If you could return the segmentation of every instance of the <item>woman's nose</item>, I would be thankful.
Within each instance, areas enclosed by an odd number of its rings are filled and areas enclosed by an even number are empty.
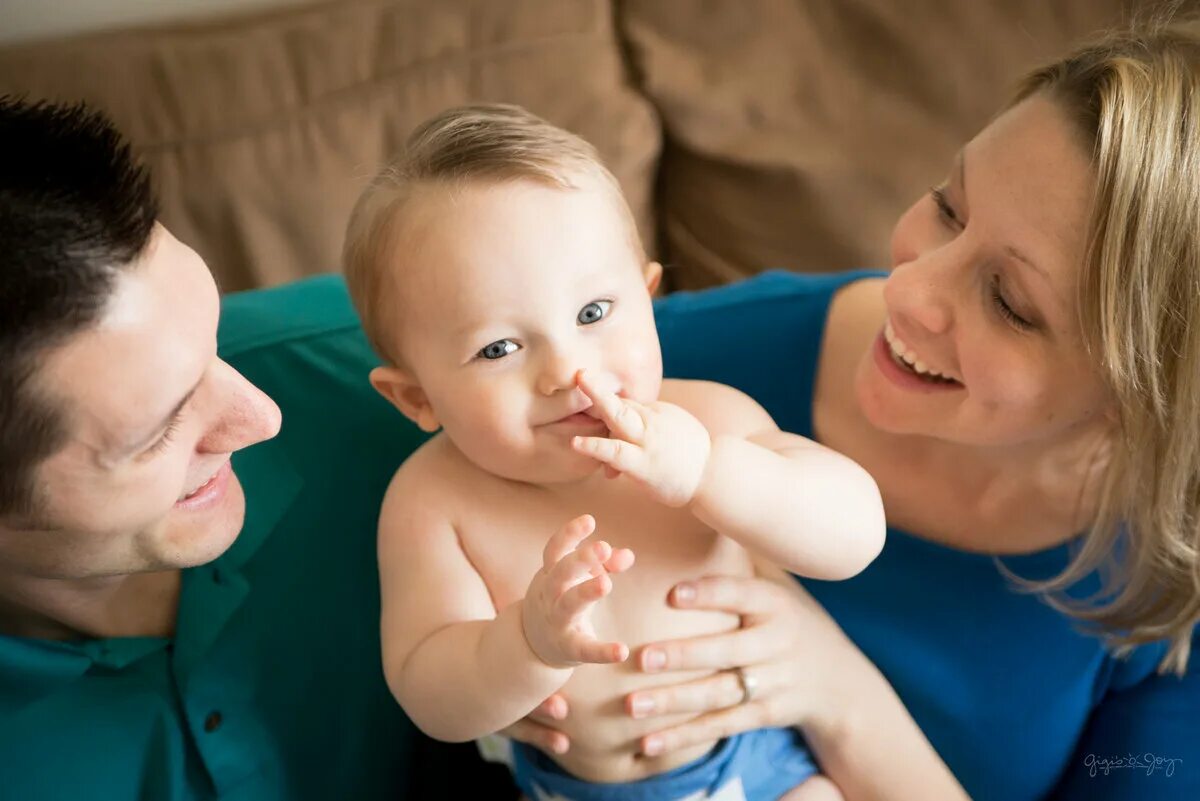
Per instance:
[[[890,274],[884,287],[884,295],[889,315],[905,318],[911,325],[916,325],[934,334],[946,333],[953,321],[952,300],[953,293],[952,278],[949,271],[934,263],[936,255],[926,254],[895,267]]]

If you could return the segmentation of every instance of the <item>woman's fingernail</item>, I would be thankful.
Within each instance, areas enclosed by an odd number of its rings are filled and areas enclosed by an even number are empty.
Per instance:
[[[657,736],[649,736],[644,740],[643,747],[643,752],[649,756],[654,756],[660,754],[663,748],[663,743],[661,738]]]
[[[653,711],[654,707],[654,702],[650,697],[644,696],[635,696],[631,701],[631,712],[634,717],[643,717]]]
[[[643,657],[643,666],[645,670],[650,671],[658,670],[664,667],[666,663],[666,657],[664,652],[658,649],[651,648],[645,651]]]
[[[687,604],[695,600],[696,596],[696,590],[695,586],[689,583],[680,583],[675,588],[675,599],[677,603]]]

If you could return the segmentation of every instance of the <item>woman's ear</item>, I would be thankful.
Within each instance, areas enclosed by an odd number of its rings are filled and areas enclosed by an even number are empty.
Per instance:
[[[370,382],[376,391],[389,401],[403,414],[424,431],[430,433],[437,431],[440,426],[435,413],[424,391],[411,374],[397,367],[383,366],[373,369],[369,375]]]
[[[663,268],[661,264],[655,261],[652,261],[647,263],[643,271],[648,292],[653,295],[661,283]]]

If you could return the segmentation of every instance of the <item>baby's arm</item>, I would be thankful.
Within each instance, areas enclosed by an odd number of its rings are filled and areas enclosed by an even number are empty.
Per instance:
[[[596,642],[586,621],[592,605],[612,589],[608,574],[629,568],[633,555],[598,542],[576,548],[593,530],[594,522],[587,516],[571,521],[547,542],[545,565],[532,580],[527,598],[496,612],[486,585],[463,551],[453,526],[429,501],[428,488],[411,472],[398,476],[389,489],[381,512],[379,542],[382,600],[381,630],[385,676],[390,690],[417,726],[429,736],[446,741],[467,741],[501,729],[523,717],[566,683],[578,663],[622,661],[629,653],[623,644]]]
[[[687,382],[683,391],[666,395],[673,401],[643,405],[597,390],[582,376],[579,382],[610,426],[611,438],[580,438],[577,448],[643,484],[664,503],[689,507],[704,523],[787,570],[810,577],[831,580],[845,579],[863,570],[881,551],[885,534],[885,523],[880,492],[870,475],[855,462],[806,438],[780,431],[762,406],[736,389],[708,382]]]

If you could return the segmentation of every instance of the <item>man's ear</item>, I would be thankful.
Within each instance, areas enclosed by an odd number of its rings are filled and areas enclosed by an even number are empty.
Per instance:
[[[373,369],[369,375],[370,384],[403,414],[425,432],[433,433],[440,427],[433,409],[424,391],[411,374],[397,367],[381,366]]]
[[[644,269],[644,275],[647,288],[649,293],[653,295],[661,283],[663,272],[663,268],[661,264],[655,261],[650,261]]]

